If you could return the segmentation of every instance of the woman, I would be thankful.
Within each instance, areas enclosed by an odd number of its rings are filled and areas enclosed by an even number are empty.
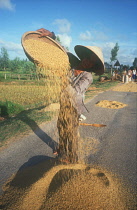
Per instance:
[[[134,68],[132,73],[132,77],[134,82],[136,81],[136,75],[137,71],[136,73],[136,68]]]
[[[75,48],[76,52],[81,60],[80,60],[72,54],[68,52],[69,59],[73,72],[73,76],[70,80],[70,83],[61,94],[60,101],[60,110],[57,124],[59,135],[59,148],[55,154],[58,154],[62,162],[72,163],[76,163],[78,160],[78,148],[79,132],[78,127],[79,129],[79,120],[85,120],[86,118],[83,114],[84,112],[88,112],[84,104],[84,97],[85,93],[90,85],[93,81],[92,72],[96,72],[96,74],[103,74],[104,70],[104,63],[102,53],[100,49],[100,48],[93,46],[94,47],[77,46]],[[71,63],[71,61],[73,61],[76,60],[76,62]]]

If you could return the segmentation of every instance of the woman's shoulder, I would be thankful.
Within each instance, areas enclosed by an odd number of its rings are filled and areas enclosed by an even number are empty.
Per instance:
[[[86,75],[92,75],[92,72],[84,71],[83,70],[83,74]]]
[[[92,72],[90,72],[84,71],[83,75],[85,76],[92,77]]]

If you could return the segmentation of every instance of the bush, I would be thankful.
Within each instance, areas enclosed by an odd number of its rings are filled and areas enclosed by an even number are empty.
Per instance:
[[[10,117],[19,113],[24,110],[24,107],[18,104],[16,104],[10,101],[4,101],[6,102],[0,101],[0,116],[3,117]]]

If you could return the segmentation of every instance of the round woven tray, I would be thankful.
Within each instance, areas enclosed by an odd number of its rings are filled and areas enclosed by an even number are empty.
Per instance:
[[[66,55],[67,57],[67,53],[66,52],[61,45],[51,38],[47,36],[45,37],[39,37],[41,33],[36,31],[29,31],[27,32],[22,35],[21,42],[23,48],[26,55],[30,61],[34,62],[35,58],[33,57],[32,56],[27,50],[25,46],[24,42],[29,39],[39,40],[43,41],[43,43],[45,42],[50,44],[58,48],[63,51]]]

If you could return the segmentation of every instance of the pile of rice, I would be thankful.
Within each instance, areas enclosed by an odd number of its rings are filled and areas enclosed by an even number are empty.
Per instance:
[[[128,191],[130,190],[125,187],[121,185],[119,179],[111,173],[107,171],[102,169],[92,168],[86,165],[82,164],[56,165],[55,160],[50,161],[46,162],[45,161],[37,165],[23,170],[14,175],[5,186],[5,192],[2,198],[1,207],[5,210],[14,210],[12,209],[21,210],[47,210],[56,209],[54,210],[63,209],[85,209],[89,210],[94,209],[101,209],[122,210],[135,209],[135,196]]]

